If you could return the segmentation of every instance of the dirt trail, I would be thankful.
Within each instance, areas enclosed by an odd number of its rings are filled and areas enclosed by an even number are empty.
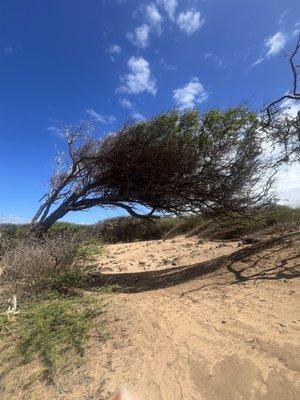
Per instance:
[[[199,242],[197,238],[187,238],[181,237],[171,240],[112,245],[108,247],[105,257],[97,260],[98,269],[106,274],[105,279],[119,284],[119,293],[106,297],[109,305],[106,318],[111,330],[111,337],[103,344],[92,345],[86,352],[85,365],[58,379],[55,387],[37,386],[28,393],[28,399],[60,399],[85,400],[108,399],[119,385],[124,385],[145,400],[268,400],[295,400],[300,398],[300,375],[299,292],[300,234],[295,233],[284,237],[271,239],[266,242],[246,247],[234,242]]]

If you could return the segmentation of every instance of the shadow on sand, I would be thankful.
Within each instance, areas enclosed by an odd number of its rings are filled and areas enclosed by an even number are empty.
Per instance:
[[[274,260],[268,260],[268,255],[276,253],[292,246],[296,236],[300,236],[299,232],[294,233],[264,241],[236,251],[229,255],[219,257],[209,261],[191,265],[170,268],[162,270],[133,273],[105,274],[92,275],[88,283],[88,287],[97,287],[106,284],[118,284],[120,292],[127,293],[135,293],[166,288],[185,283],[192,280],[197,280],[197,284],[205,277],[211,275],[220,277],[224,283],[216,283],[219,285],[237,284],[248,281],[269,280],[292,279],[300,277],[299,264],[288,265],[288,261],[295,260],[300,257],[300,253],[289,258]],[[257,258],[258,254],[266,250],[270,253],[264,254]],[[195,289],[198,290],[215,284],[209,284]],[[256,257],[255,261],[249,258],[254,256]]]

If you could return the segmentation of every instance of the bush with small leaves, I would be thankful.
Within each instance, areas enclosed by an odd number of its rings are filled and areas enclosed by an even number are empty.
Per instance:
[[[14,242],[5,248],[4,255],[1,260],[2,272],[1,279],[3,283],[8,285],[11,291],[15,293],[33,293],[41,290],[57,288],[65,286],[80,284],[83,276],[84,270],[83,264],[78,261],[78,250],[82,244],[80,236],[65,233],[63,234],[50,237],[46,236],[41,239],[33,237],[29,237]]]

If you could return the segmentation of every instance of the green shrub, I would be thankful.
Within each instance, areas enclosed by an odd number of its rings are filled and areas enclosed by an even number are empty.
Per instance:
[[[153,222],[145,220],[135,218],[131,217],[118,217],[116,218],[108,219],[100,222],[96,224],[92,227],[92,235],[100,238],[104,241],[108,243],[126,242],[130,242],[142,240],[148,240],[161,239],[163,232],[162,226],[158,221]]]
[[[80,260],[87,260],[94,256],[98,256],[103,254],[104,250],[103,246],[99,239],[94,239],[90,238],[92,239],[87,239],[82,242],[78,247],[77,252],[77,258]]]

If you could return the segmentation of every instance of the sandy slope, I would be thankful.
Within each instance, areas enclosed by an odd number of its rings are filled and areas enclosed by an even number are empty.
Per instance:
[[[121,384],[136,392],[143,400],[166,400],[197,399],[201,400],[300,399],[300,378],[299,289],[300,233],[280,238],[274,238],[264,243],[246,247],[238,247],[238,243],[199,242],[197,238],[180,237],[173,240],[133,243],[108,246],[106,256],[96,262],[100,271],[105,273],[105,279],[118,283],[120,287],[119,294],[108,296],[106,300],[109,305],[106,319],[110,326],[111,336],[103,345],[95,341],[86,352],[84,365],[57,379],[54,387],[41,383],[26,389],[12,386],[12,377],[6,379],[5,393],[12,399],[80,399],[84,400],[109,399],[113,391]],[[95,276],[95,285],[99,283]]]

